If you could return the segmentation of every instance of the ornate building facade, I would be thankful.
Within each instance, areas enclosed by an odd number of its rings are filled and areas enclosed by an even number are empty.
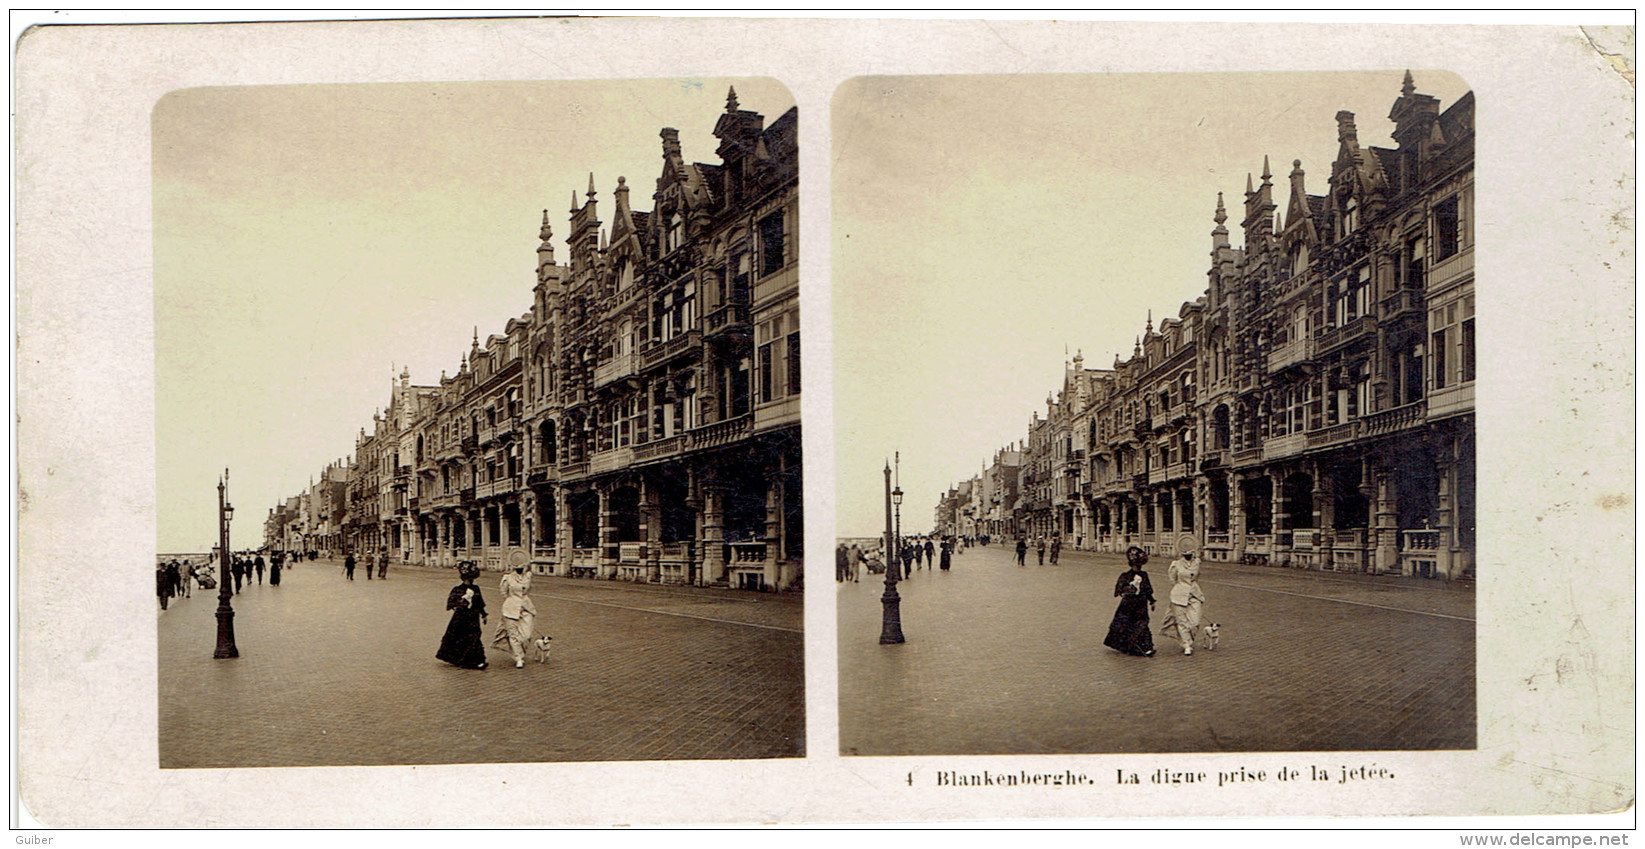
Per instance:
[[[1043,420],[1035,413],[1023,468],[1026,503],[1017,513],[1026,534],[1058,533],[1077,547],[1118,552],[1133,544],[1169,556],[1186,535],[1201,545],[1208,560],[1449,578],[1471,578],[1474,567],[1474,100],[1471,92],[1444,110],[1408,77],[1391,110],[1394,148],[1361,147],[1354,114],[1337,113],[1338,149],[1323,196],[1308,194],[1301,161],[1293,161],[1281,214],[1267,161],[1259,184],[1248,178],[1242,218],[1243,247],[1231,245],[1224,202],[1218,195],[1206,293],[1136,340],[1132,356],[1105,370],[1085,369],[1077,356]]]
[[[626,177],[617,178],[608,222],[602,219],[594,175],[582,199],[572,194],[565,265],[556,261],[549,213],[543,212],[531,308],[482,341],[478,333],[454,376],[442,375],[438,385],[414,386],[403,372],[370,434],[362,429],[351,466],[347,544],[364,551],[386,550],[398,561],[446,566],[469,559],[493,570],[524,562],[543,574],[777,590],[800,586],[803,560],[803,478],[801,466],[797,110],[791,109],[768,125],[761,114],[741,109],[733,89],[715,128],[718,164],[689,162],[672,127],[661,130],[661,161],[649,212],[635,209]]]

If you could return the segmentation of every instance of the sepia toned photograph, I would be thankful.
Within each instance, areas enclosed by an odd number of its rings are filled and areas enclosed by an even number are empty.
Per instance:
[[[799,398],[797,109],[774,80],[669,80],[192,88],[167,94],[153,109],[158,526],[157,606],[160,767],[171,768],[799,757],[804,754],[803,523]],[[222,721],[240,733],[210,733]]]
[[[1158,12],[1136,21],[1105,13],[715,14],[295,13],[18,11],[13,14],[14,333],[13,829],[28,846],[141,828],[188,842],[225,829],[384,830],[415,843],[452,828],[791,828],[890,826],[1256,832],[1239,842],[1372,844],[1394,829],[1457,830],[1468,843],[1619,843],[1637,815],[1634,573],[1615,559],[1635,550],[1636,106],[1632,15],[1578,11],[1476,21],[1459,12]],[[833,554],[833,592],[807,588],[804,564]]]
[[[1372,73],[855,78],[834,99],[835,300],[841,752],[859,755],[1472,749],[1476,742],[1474,496],[1474,95],[1455,74],[1424,71]]]

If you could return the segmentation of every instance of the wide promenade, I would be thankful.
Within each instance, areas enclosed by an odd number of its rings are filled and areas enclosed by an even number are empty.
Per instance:
[[[507,651],[489,648],[490,669],[456,669],[433,658],[449,617],[443,602],[456,577],[450,571],[391,566],[387,581],[344,580],[340,561],[318,561],[285,570],[279,587],[254,582],[233,598],[239,659],[214,660],[216,591],[199,589],[158,614],[159,754],[161,768],[242,767],[788,757],[805,754],[802,597],[537,576],[531,596],[539,612],[538,631],[554,636],[550,662],[516,669]],[[484,634],[489,640],[500,608],[499,573],[483,573],[479,581],[492,614]]]
[[[1184,656],[1176,643],[1157,634],[1169,598],[1164,559],[1147,565],[1160,606],[1152,616],[1157,656],[1123,656],[1101,645],[1116,605],[1113,582],[1125,568],[1122,555],[1063,551],[1059,565],[1037,565],[1033,550],[1022,568],[1006,545],[994,544],[955,556],[951,572],[921,571],[898,585],[906,644],[879,646],[883,576],[869,575],[838,587],[840,730],[842,754],[870,755],[1003,754],[1442,749],[1473,748],[1476,734],[1474,591],[1469,586],[1424,580],[1207,564],[1202,570],[1206,620],[1221,623],[1220,648]]]

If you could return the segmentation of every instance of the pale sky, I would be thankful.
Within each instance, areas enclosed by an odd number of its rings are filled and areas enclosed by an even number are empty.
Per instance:
[[[1223,191],[1232,242],[1240,246],[1246,174],[1260,178],[1264,153],[1270,156],[1276,204],[1284,211],[1293,159],[1301,159],[1309,194],[1324,195],[1337,144],[1336,111],[1354,111],[1361,146],[1393,147],[1388,111],[1400,93],[1404,68],[1375,73],[1162,74],[875,77],[851,79],[836,92],[832,105],[833,305],[837,535],[870,536],[883,532],[884,462],[900,450],[904,532],[930,530],[937,501],[950,485],[978,474],[995,450],[1026,437],[1032,413],[1045,416],[1047,395],[1060,389],[1065,363],[1081,350],[1086,368],[1111,368],[1117,352],[1128,357],[1151,309],[1155,325],[1204,292],[1217,192]],[[1418,91],[1439,98],[1442,111],[1469,88],[1451,73],[1412,69]]]
[[[542,211],[547,207],[561,264],[573,190],[580,204],[593,171],[602,220],[611,221],[616,179],[626,176],[634,208],[648,211],[662,163],[660,128],[677,128],[687,161],[718,163],[712,130],[733,84],[741,106],[773,121],[795,103],[787,88],[770,79],[682,79],[632,81],[416,84],[195,88],[169,93],[153,110],[158,537],[159,551],[206,551],[216,540],[216,481],[230,467],[228,499],[236,508],[232,546],[259,546],[267,510],[306,487],[327,463],[351,455],[357,433],[389,399],[390,377],[408,365],[414,384],[437,384],[442,369],[454,375],[477,327],[482,340],[530,308]]]

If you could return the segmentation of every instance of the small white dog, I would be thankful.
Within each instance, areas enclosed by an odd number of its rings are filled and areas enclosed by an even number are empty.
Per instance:
[[[1205,623],[1199,630],[1199,641],[1206,650],[1216,650],[1220,637],[1220,623]]]
[[[549,658],[550,652],[552,645],[552,637],[548,636],[541,636],[533,641],[533,645],[535,646],[539,663],[546,663]]]

